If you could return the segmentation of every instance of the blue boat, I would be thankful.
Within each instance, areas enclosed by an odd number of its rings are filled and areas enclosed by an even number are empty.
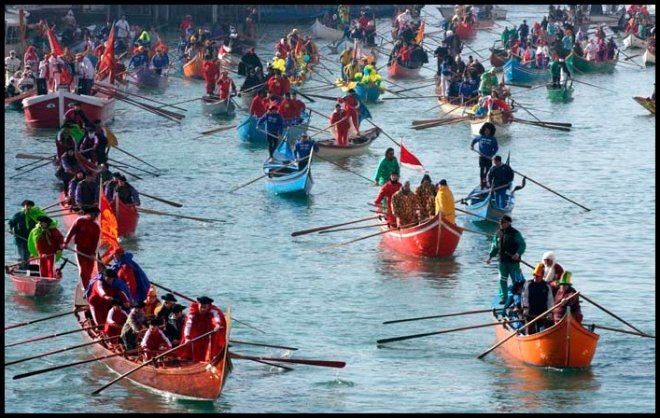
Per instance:
[[[248,142],[263,145],[267,144],[267,137],[265,132],[261,129],[257,129],[257,118],[253,115],[251,115],[237,126],[239,139],[244,142]],[[310,112],[303,112],[302,116],[299,120],[291,121],[284,120],[287,124],[284,133],[290,142],[294,143],[302,134],[307,132],[310,119]]]
[[[365,84],[361,83],[357,83],[355,87],[355,91],[359,98],[361,102],[373,103],[378,101],[380,94],[380,90],[379,86],[374,85],[370,86],[366,86]]]
[[[503,69],[506,83],[511,83],[530,84],[540,82],[546,82],[550,80],[551,76],[550,71],[546,68],[533,68],[528,65],[522,65],[520,62],[520,58],[512,57],[504,64]]]
[[[266,176],[266,189],[277,194],[303,194],[308,195],[313,185],[313,180],[311,174],[312,156],[313,150],[309,157],[309,163],[301,170],[300,170],[290,145],[287,141],[282,141],[273,154],[273,159],[264,162],[263,169]]]
[[[482,189],[478,185],[468,196],[465,200],[465,211],[470,214],[469,219],[475,222],[481,222],[489,220],[498,221],[505,215],[510,215],[515,205],[515,198],[511,191],[507,189],[507,204],[503,207],[498,206],[493,196],[489,189]]]

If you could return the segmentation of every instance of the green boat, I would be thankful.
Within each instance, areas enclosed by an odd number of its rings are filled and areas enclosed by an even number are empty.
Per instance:
[[[562,102],[566,102],[572,100],[572,94],[574,90],[573,85],[572,79],[569,84],[565,86],[555,87],[551,84],[547,84],[547,96],[551,101]]]
[[[613,71],[618,60],[618,50],[613,60],[602,62],[589,61],[583,58],[577,56],[572,53],[566,58],[566,62],[571,72],[575,71],[579,74],[602,72],[611,72]]]

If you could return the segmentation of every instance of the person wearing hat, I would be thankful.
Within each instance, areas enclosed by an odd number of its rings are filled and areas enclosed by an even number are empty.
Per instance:
[[[496,68],[492,67],[490,70],[482,74],[479,87],[479,91],[482,96],[487,96],[491,94],[492,90],[497,88],[499,84],[497,79],[496,72]]]
[[[109,269],[105,269],[97,274],[90,282],[85,291],[85,297],[89,305],[92,316],[96,324],[104,326],[108,313],[112,306],[112,302],[114,298],[119,298],[126,309],[130,306],[130,300],[128,288],[124,282],[118,278],[116,272]]]
[[[115,199],[119,199],[123,204],[131,206],[140,206],[141,202],[140,203],[139,193],[132,185],[128,183],[127,178],[122,175],[117,178],[117,184],[113,191],[110,200],[113,205],[116,204]]]
[[[19,268],[25,270],[28,268],[30,253],[28,247],[28,240],[30,233],[37,225],[37,219],[42,216],[46,216],[46,213],[40,208],[35,206],[35,203],[31,200],[24,200],[21,204],[21,210],[16,213],[9,219],[8,224],[10,233],[14,236],[14,242],[17,248],[18,255],[18,259],[21,263]]]
[[[343,147],[348,146],[348,135],[352,125],[351,116],[344,110],[339,101],[335,106],[335,110],[332,114],[329,122],[336,141],[336,145]]]
[[[557,295],[556,294],[559,288],[558,283],[564,272],[564,268],[560,264],[556,262],[556,256],[554,252],[548,251],[543,254],[542,258],[542,262],[545,268],[544,279],[551,287],[553,291],[553,295]]]
[[[18,81],[18,88],[21,93],[24,93],[34,88],[36,82],[33,74],[30,68],[26,68],[22,72]]]
[[[155,286],[151,284],[146,297],[144,301],[145,303],[145,314],[149,320],[155,317],[155,311],[161,304],[158,298],[157,293]]]
[[[146,299],[150,288],[150,282],[148,277],[138,263],[134,261],[132,253],[124,251],[121,247],[117,247],[110,252],[110,257],[108,268],[116,271],[118,276],[126,283],[129,290],[129,295],[133,301],[141,301]]]
[[[316,152],[318,152],[319,148],[315,141],[311,140],[309,136],[304,132],[296,142],[293,151],[297,161],[298,159],[298,170],[301,171],[305,169],[309,162],[309,158],[308,158],[312,151],[312,149]]]
[[[520,281],[524,281],[520,267],[520,258],[524,254],[526,247],[526,243],[521,233],[511,226],[512,218],[505,214],[500,221],[500,227],[493,238],[486,262],[489,265],[493,257],[499,254],[499,264],[498,264],[500,283],[500,304],[504,304],[506,295],[508,277],[511,277],[512,282]]]
[[[501,156],[496,155],[492,158],[493,166],[488,171],[487,176],[488,186],[493,190],[495,203],[501,208],[505,208],[508,203],[509,198],[506,192],[510,189],[515,175],[513,171],[508,164],[502,162]]]
[[[265,84],[261,77],[257,76],[256,72],[254,67],[250,67],[247,71],[247,75],[243,83],[240,88],[239,93],[239,97],[243,94],[248,95],[246,97],[255,96],[258,91],[265,90]]]
[[[442,179],[438,184],[435,202],[435,214],[441,213],[442,219],[455,224],[455,211],[454,196],[445,179]]]
[[[222,71],[219,78],[217,82],[218,88],[218,93],[221,100],[228,100],[229,97],[237,95],[236,85],[229,75],[228,71]],[[230,89],[231,91],[231,96],[230,95]]]
[[[66,111],[64,115],[65,122],[69,122],[77,124],[81,129],[92,124],[89,118],[82,109],[82,103],[77,101],[78,102],[74,102],[74,106]]]
[[[548,284],[543,280],[544,272],[544,264],[538,262],[532,274],[533,278],[525,282],[522,298],[522,303],[523,315],[528,323],[532,320],[549,309],[554,305],[552,290]],[[548,314],[548,318],[537,321],[533,326],[528,328],[528,335],[541,331],[548,325],[547,320],[551,318],[551,314]]]
[[[273,153],[277,147],[284,128],[284,121],[282,117],[278,112],[278,108],[275,104],[271,104],[267,112],[258,119],[256,126],[258,130],[265,131],[267,135],[269,156],[271,161],[273,157]]]
[[[304,102],[299,99],[298,99],[296,91],[292,91],[291,96],[291,101],[297,120],[295,124],[298,124],[302,122],[303,113],[305,112],[306,108],[306,106]]]
[[[172,308],[177,300],[172,293],[167,293],[161,298],[164,302],[154,309],[154,314],[164,322],[166,322],[172,312]]]
[[[148,65],[148,49],[142,46],[140,46],[135,54],[131,58],[127,66],[128,69],[138,68],[144,66]],[[142,32],[146,34],[146,31]]]
[[[494,124],[490,122],[485,122],[479,130],[479,135],[473,139],[470,145],[470,149],[474,151],[474,146],[478,145],[480,179],[481,189],[485,188],[487,183],[487,175],[492,165],[492,158],[496,155],[499,148],[497,140],[495,136],[496,128]]]
[[[172,308],[172,311],[167,321],[165,329],[165,334],[170,340],[174,346],[178,346],[181,340],[183,332],[184,320],[183,312],[186,308],[185,306],[175,303]]]
[[[579,296],[578,297],[574,297],[565,304],[557,307],[553,311],[554,324],[560,322],[564,316],[568,307],[572,316],[581,324],[583,317],[581,310]],[[564,299],[569,297],[578,291],[573,287],[571,281],[572,273],[569,271],[565,271],[558,282],[559,288],[555,296],[554,297],[553,306],[560,303]]]
[[[73,240],[75,244],[76,258],[79,271],[79,277],[85,290],[92,278],[95,263],[96,251],[98,247],[100,238],[101,230],[97,220],[100,210],[95,206],[88,206],[83,209],[68,231],[62,244],[62,250]]]
[[[159,351],[167,350],[172,348],[172,344],[169,339],[160,328],[163,324],[162,320],[159,316],[150,320],[148,328],[140,344],[140,348],[144,350],[143,355],[145,360],[149,360],[159,354]]]
[[[353,126],[355,129],[358,136],[360,135],[359,127],[360,123],[359,111],[362,104],[361,103],[355,91],[356,90],[352,88],[347,91],[347,94],[341,98],[341,101],[344,105],[344,110],[350,115]]]
[[[129,350],[137,348],[137,338],[142,335],[142,333],[146,331],[146,325],[148,320],[144,312],[145,305],[144,301],[138,301],[133,306],[121,331],[121,338],[127,350]]]
[[[146,28],[141,32],[141,33],[136,42],[137,43],[141,46],[143,46],[145,50],[149,50],[151,47],[151,37],[149,33]]]
[[[36,218],[37,223],[28,236],[28,250],[32,256],[39,259],[40,271],[41,277],[55,277],[55,262],[61,258],[61,250],[64,237],[57,228],[57,223],[47,216],[43,215]]]
[[[184,322],[184,327],[183,338],[180,344],[185,344],[186,342],[213,330],[216,332],[207,337],[190,344],[179,352],[182,357],[190,358],[192,361],[207,362],[221,354],[226,342],[226,321],[224,313],[217,306],[213,305],[213,299],[206,296],[198,297],[196,302],[192,302],[190,306],[189,311]]]
[[[114,192],[119,182],[119,180],[122,176],[122,174],[118,172],[115,172],[111,174],[111,180],[107,181],[104,188],[104,192],[105,196],[108,201],[112,201],[112,197],[114,196]]]
[[[103,328],[103,331],[106,337],[120,336],[123,327],[127,320],[127,315],[122,308],[123,304],[122,300],[118,297],[114,297],[111,303],[112,307],[109,311]],[[113,340],[110,342],[114,343],[118,340]]]
[[[93,123],[89,122],[91,123],[85,126],[85,132],[79,145],[78,150],[81,156],[88,161],[94,166],[97,164],[96,159],[96,144],[97,140],[96,135],[96,129]]]

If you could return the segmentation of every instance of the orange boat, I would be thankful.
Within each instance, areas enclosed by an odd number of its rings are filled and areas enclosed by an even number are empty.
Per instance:
[[[189,61],[183,65],[183,73],[186,78],[203,79],[203,61],[202,57],[201,52],[194,57]]]
[[[568,311],[561,321],[552,326],[532,335],[522,335],[511,338],[501,346],[509,355],[529,365],[544,367],[564,368],[585,368],[589,367],[595,353],[599,336],[583,327]],[[495,326],[498,342],[510,336],[515,330],[507,324]],[[503,318],[498,318],[495,314],[497,322],[502,322]]]

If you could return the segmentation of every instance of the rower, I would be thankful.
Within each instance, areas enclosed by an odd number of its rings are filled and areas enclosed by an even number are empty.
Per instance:
[[[73,107],[65,112],[64,117],[65,121],[74,123],[78,125],[82,129],[87,126],[92,124],[90,120],[82,109],[82,103],[78,101],[74,103]]]
[[[198,297],[196,302],[191,303],[187,317],[186,315],[182,344],[206,333],[212,330],[216,332],[203,339],[190,344],[180,351],[181,357],[189,358],[193,361],[198,362],[207,362],[215,358],[221,353],[227,341],[225,332],[219,332],[227,327],[225,315],[217,306],[213,305],[213,299],[206,296]]]
[[[553,301],[552,290],[548,284],[543,280],[544,268],[542,263],[538,263],[533,272],[533,279],[526,281],[524,287],[522,301],[523,315],[528,322],[549,309],[554,305]],[[528,335],[538,332],[544,329],[548,323],[547,319],[541,319],[535,323],[532,327],[528,327]],[[547,317],[551,318],[550,313]]]
[[[133,186],[129,184],[125,176],[122,175],[117,178],[117,185],[110,200],[114,203],[115,199],[120,199],[122,203],[126,205],[133,206],[140,206],[140,201],[138,192]]]
[[[249,74],[251,69],[259,68],[264,69],[260,59],[256,53],[255,48],[250,48],[246,54],[244,54],[240,61],[238,71],[239,75],[244,75]]]
[[[127,319],[127,315],[122,308],[123,304],[122,300],[118,297],[114,297],[111,303],[112,307],[109,311],[104,325],[103,332],[106,337],[112,337],[121,335],[121,331]]]
[[[145,325],[148,321],[144,312],[145,305],[144,301],[139,301],[134,304],[122,329],[121,334],[121,339],[122,339],[127,351],[137,348],[137,337],[146,329]]]
[[[227,100],[230,96],[230,89],[231,91],[231,95],[234,96],[237,94],[236,87],[233,81],[229,76],[227,71],[223,71],[217,83],[219,96],[221,100]]]
[[[498,151],[498,144],[495,136],[496,128],[491,122],[485,122],[479,130],[479,136],[473,139],[470,145],[470,149],[474,150],[475,144],[478,144],[479,159],[480,179],[481,189],[485,188],[487,183],[487,175],[492,165],[492,159]]]
[[[126,284],[129,291],[129,296],[132,301],[138,301],[145,300],[150,287],[150,281],[146,274],[136,261],[134,261],[132,253],[124,251],[120,246],[111,251],[111,258],[109,262],[108,268],[117,272],[118,277],[122,279]]]
[[[96,182],[94,174],[86,174],[84,180],[78,183],[75,192],[75,197],[74,199],[76,206],[83,208],[92,207],[97,205],[100,199],[99,192],[99,186]]]
[[[167,320],[172,312],[172,309],[177,300],[172,293],[167,293],[160,298],[163,300],[162,304],[157,307],[154,311],[155,315],[163,321],[167,321]]]
[[[297,119],[298,119],[298,123],[302,121],[303,114],[306,110],[306,106],[304,102],[298,99],[296,91],[292,91],[291,96],[291,100],[294,107],[294,111]]]
[[[435,214],[441,213],[442,219],[450,222],[455,225],[455,211],[454,198],[453,194],[448,185],[446,179],[441,179],[438,185],[435,201]]]
[[[90,124],[85,127],[85,133],[81,141],[79,149],[80,155],[92,164],[96,164],[96,154],[97,156],[96,147],[97,140],[96,135],[96,129],[94,125]]]
[[[301,171],[305,169],[309,162],[309,158],[307,158],[311,153],[313,148],[314,152],[318,152],[319,148],[315,141],[311,140],[309,136],[304,132],[296,142],[294,148],[294,154],[298,162],[298,170]]]
[[[132,56],[127,67],[128,69],[134,68],[138,68],[142,66],[147,65],[148,61],[148,51],[145,47],[141,45],[138,49],[138,53]]]
[[[329,121],[333,131],[335,132],[335,136],[336,144],[341,147],[345,147],[348,146],[348,134],[352,124],[351,120],[351,116],[344,110],[342,108],[340,103],[335,104],[335,111],[331,115],[330,121]]]
[[[111,307],[111,303],[114,297],[119,297],[125,307],[130,307],[129,293],[125,283],[117,277],[117,273],[107,268],[92,279],[85,291],[85,297],[89,305],[94,322],[98,325],[104,325],[108,312]]]
[[[392,195],[391,201],[392,213],[396,220],[397,229],[419,221],[419,211],[417,210],[418,204],[416,195],[411,190],[409,181],[405,181],[400,189]]]
[[[524,281],[520,267],[520,258],[525,251],[526,247],[525,241],[521,233],[516,229],[511,226],[512,218],[505,214],[500,220],[500,227],[492,240],[488,256],[485,263],[489,265],[493,257],[499,254],[499,261],[498,265],[499,275],[500,304],[504,304],[506,296],[508,278],[511,277],[512,283],[519,281]]]
[[[167,70],[169,67],[169,57],[165,54],[161,48],[157,48],[156,53],[151,60],[151,64],[155,72],[158,76],[162,75],[163,70]]]
[[[580,306],[579,297],[573,297],[567,304],[556,307],[553,311],[554,324],[560,322],[569,307],[571,313],[580,324],[583,318]],[[571,281],[572,273],[569,271],[565,271],[558,283],[559,289],[554,298],[553,306],[560,303],[564,299],[578,292],[573,288]]]
[[[63,127],[58,133],[56,139],[56,160],[59,164],[62,153],[63,155],[67,149],[77,149],[77,144],[72,134],[71,133],[71,129],[74,124],[70,122],[66,122]]]
[[[92,278],[94,267],[96,262],[95,257],[101,234],[101,230],[97,220],[100,210],[95,206],[84,208],[80,215],[71,226],[64,239],[62,246],[63,249],[73,240],[75,244],[76,256],[79,272],[79,278],[85,290]]]
[[[399,183],[399,173],[394,171],[390,173],[390,180],[382,186],[376,198],[372,203],[379,208],[379,212],[382,212],[383,208],[383,201],[385,198],[385,206],[387,223],[393,228],[396,224],[396,219],[392,212],[391,200],[393,195],[401,188],[401,183]]]
[[[31,255],[39,260],[40,272],[40,277],[47,277],[51,278],[55,277],[55,261],[61,257],[61,250],[64,237],[57,228],[57,223],[47,216],[43,215],[38,217],[36,226],[30,232],[28,239],[28,247]]]
[[[79,209],[75,203],[75,197],[78,184],[84,181],[85,177],[87,176],[86,172],[82,170],[75,171],[75,176],[67,182],[66,195],[66,203],[71,206],[74,206],[70,209],[77,211]]]
[[[156,289],[153,284],[151,284],[146,297],[145,301],[145,315],[150,319],[155,317],[155,310],[160,306],[160,302],[158,299]]]
[[[273,153],[278,144],[284,128],[284,120],[277,110],[277,105],[271,104],[268,112],[261,116],[258,120],[256,126],[258,130],[266,131],[267,136],[270,160],[273,160]]]
[[[183,305],[175,304],[172,308],[172,312],[169,317],[166,325],[165,332],[166,335],[170,340],[174,346],[178,346],[181,340],[183,332],[184,324],[184,317],[182,312],[186,309]]]
[[[543,254],[542,261],[545,267],[544,272],[544,279],[551,287],[553,291],[553,295],[557,295],[556,294],[559,288],[559,284],[558,283],[564,272],[564,268],[560,264],[556,262],[556,257],[554,252],[548,251]]]
[[[24,270],[28,269],[30,255],[28,247],[28,238],[31,231],[37,226],[37,218],[45,213],[41,208],[35,207],[35,203],[30,200],[24,200],[21,204],[22,209],[18,212],[14,214],[8,223],[9,230],[14,236],[14,242],[17,248],[19,259],[21,263],[19,267]]]
[[[266,112],[266,107],[264,102],[266,98],[266,90],[259,90],[257,94],[253,98],[249,110],[250,114],[258,118],[262,117]]]
[[[202,65],[203,69],[203,77],[205,81],[206,93],[208,96],[212,96],[215,90],[215,86],[220,73],[219,67],[220,69],[219,63],[217,57],[213,57],[213,59],[205,61]]]
[[[144,336],[140,344],[140,346],[144,351],[143,355],[145,360],[149,360],[157,355],[159,351],[167,350],[172,348],[172,344],[166,335],[160,328],[163,322],[161,318],[155,317],[149,323],[149,327]]]
[[[356,130],[359,137],[360,133],[359,128],[360,123],[359,116],[359,108],[361,104],[354,89],[350,88],[347,95],[340,99],[344,104],[344,110],[348,113],[351,118],[352,123]]]
[[[94,126],[96,139],[94,144],[94,148],[96,153],[95,159],[98,165],[99,164],[107,163],[108,155],[110,149],[110,145],[107,137],[107,133],[106,128],[104,128],[102,124],[102,120],[96,118],[93,125]]]
[[[502,162],[501,156],[497,155],[492,158],[493,166],[488,170],[487,177],[488,185],[493,191],[496,203],[498,207],[503,208],[508,204],[508,197],[506,192],[510,187],[514,179],[514,173],[508,164]]]
[[[287,126],[292,124],[297,118],[297,114],[295,106],[291,97],[291,93],[285,93],[285,96],[279,106],[279,112],[284,120],[284,121]]]

